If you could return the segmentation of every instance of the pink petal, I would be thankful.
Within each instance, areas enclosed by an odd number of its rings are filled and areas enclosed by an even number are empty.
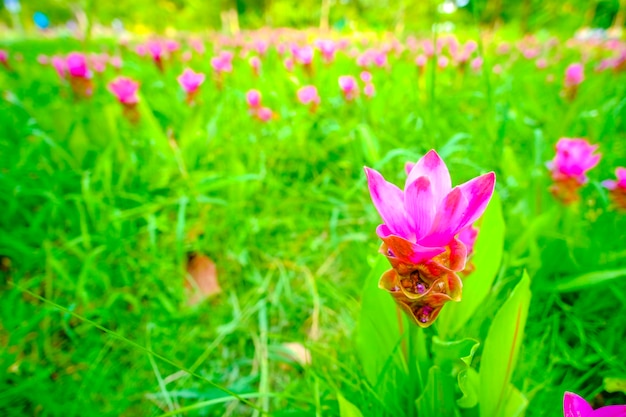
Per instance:
[[[461,222],[461,228],[473,223],[483,214],[493,194],[495,185],[495,174],[491,172],[473,179],[457,187],[461,190],[468,202],[467,210]]]
[[[590,417],[626,417],[626,405],[616,405],[603,407],[594,411],[590,415]]]
[[[433,150],[431,150],[414,165],[406,180],[405,188],[419,177],[425,176],[430,179],[434,196],[437,203],[441,201],[450,191],[451,187],[451,181],[448,169],[443,161],[437,153]]]
[[[406,218],[404,210],[404,194],[398,187],[384,180],[383,176],[375,170],[365,167],[370,194],[373,202],[383,221],[392,233],[407,238],[411,238],[413,234],[411,230],[410,225]]]
[[[592,407],[581,397],[574,393],[569,392],[565,392],[563,401],[564,417],[591,417],[593,412]]]
[[[437,204],[429,178],[422,176],[412,182],[406,187],[404,197],[404,205],[406,213],[415,233],[417,240],[426,235],[431,228],[435,215],[435,209]]]
[[[463,221],[468,208],[468,201],[459,187],[455,187],[443,200],[438,207],[431,231],[421,240],[417,242],[426,246],[444,246],[450,243],[450,242],[463,226]]]

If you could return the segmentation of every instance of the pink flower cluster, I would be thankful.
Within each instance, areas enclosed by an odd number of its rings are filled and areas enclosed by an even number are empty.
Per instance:
[[[606,180],[602,182],[602,185],[609,190],[609,193],[614,204],[619,210],[626,211],[626,167],[617,167],[615,172],[616,176],[616,180]]]
[[[404,190],[386,181],[381,174],[370,168],[365,168],[371,198],[384,223],[375,230],[383,242],[380,249],[393,267],[382,275],[378,286],[389,292],[400,307],[421,327],[431,326],[445,303],[451,300],[461,300],[462,283],[457,273],[465,268],[469,248],[458,237],[464,229],[471,226],[483,213],[494,191],[495,176],[493,172],[482,175],[452,189],[449,171],[444,162],[435,151],[431,150],[415,164],[407,164],[407,177]]]

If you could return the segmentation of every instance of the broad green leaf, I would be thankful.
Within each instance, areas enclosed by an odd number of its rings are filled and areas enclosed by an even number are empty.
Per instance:
[[[610,282],[617,279],[624,279],[626,276],[626,268],[621,269],[601,271],[596,271],[572,277],[561,281],[551,287],[555,292],[567,292],[580,290],[586,288],[609,283]]]
[[[469,367],[459,373],[457,379],[459,388],[463,394],[463,396],[457,400],[457,406],[464,408],[473,408],[478,404],[478,400],[480,380],[479,373],[474,369]]]
[[[497,313],[490,327],[484,346],[479,373],[480,377],[479,400],[481,417],[509,417],[505,411],[510,411],[509,400],[509,384],[515,365],[523,337],[531,296],[529,275],[525,272],[521,280]],[[518,401],[513,397],[512,401]]]
[[[406,372],[406,366],[403,360],[400,346],[402,338],[399,322],[404,323],[404,318],[390,295],[385,291],[378,288],[378,281],[383,272],[390,268],[387,259],[380,255],[366,280],[362,298],[362,304],[357,333],[357,351],[367,378],[372,386],[376,386],[382,374],[387,372],[392,368]]]
[[[346,400],[341,394],[337,393],[339,406],[340,417],[364,417],[359,409],[359,408],[347,400]]]
[[[508,391],[505,402],[505,406],[504,411],[502,415],[508,417],[522,417],[528,405],[528,401],[526,397],[516,388],[511,384],[508,385]]]
[[[415,401],[419,416],[439,416],[443,417],[450,416],[454,416],[456,411],[454,394],[455,392],[456,381],[451,375],[444,372],[437,366],[432,366],[429,371],[428,382],[424,391],[420,397]]]
[[[450,302],[443,308],[437,320],[437,327],[441,338],[446,339],[460,330],[473,315],[478,307],[482,304],[489,292],[500,267],[503,252],[504,234],[505,227],[502,212],[501,200],[495,192],[483,216],[475,246],[472,261],[475,266],[475,270],[463,280],[462,300],[458,303]]]

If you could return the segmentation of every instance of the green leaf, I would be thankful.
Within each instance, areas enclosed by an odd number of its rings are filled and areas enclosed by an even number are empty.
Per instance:
[[[614,280],[626,278],[626,268],[621,269],[601,271],[596,271],[572,277],[561,281],[551,287],[555,292],[568,292],[575,291],[599,285],[606,284]]]
[[[419,416],[454,416],[456,412],[454,393],[455,393],[455,381],[452,376],[444,372],[437,366],[432,366],[429,371],[428,382],[424,391],[420,397],[415,401]]]
[[[391,296],[385,291],[378,288],[378,281],[383,272],[390,268],[388,262],[385,257],[379,256],[366,280],[362,298],[362,304],[357,333],[357,352],[368,380],[372,386],[378,385],[382,374],[387,373],[393,368],[397,371],[407,372],[406,366],[403,360],[400,347],[403,336],[400,330],[400,322],[404,323],[402,316]]]
[[[510,395],[509,384],[515,365],[523,337],[531,297],[529,276],[525,271],[523,277],[504,304],[497,313],[490,327],[484,346],[480,368],[480,384],[479,393],[480,417],[510,417],[506,413],[512,407],[509,402],[517,403],[517,398]]]
[[[491,201],[483,216],[475,246],[472,260],[476,270],[463,280],[463,290],[462,299],[459,303],[449,302],[442,310],[437,320],[437,328],[442,339],[447,339],[463,328],[467,322],[473,315],[478,307],[483,303],[489,292],[500,267],[503,253],[504,235],[505,226],[503,218],[501,201],[497,193],[494,194]]]
[[[437,337],[433,337],[433,347],[434,363],[443,369],[451,371],[454,367],[465,367],[469,366],[475,353],[479,346],[479,342],[475,339],[467,338],[457,341],[447,342],[442,340]]]
[[[504,411],[502,415],[508,417],[519,417],[523,416],[526,409],[528,405],[528,401],[526,397],[516,388],[511,384],[509,384],[507,396],[505,402],[505,406]]]
[[[340,394],[338,392],[337,396],[339,405],[340,417],[363,417],[361,411],[353,404],[347,400]]]
[[[459,373],[457,379],[459,388],[463,394],[461,398],[457,400],[457,406],[464,408],[473,408],[478,404],[478,400],[480,380],[479,373],[472,368],[469,367]]]

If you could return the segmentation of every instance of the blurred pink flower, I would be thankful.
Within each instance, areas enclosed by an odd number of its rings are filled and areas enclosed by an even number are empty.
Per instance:
[[[602,182],[603,186],[608,189],[612,200],[614,204],[618,209],[626,211],[626,167],[618,167],[615,172],[617,181],[613,180],[606,180]]]
[[[537,68],[540,69],[545,69],[547,66],[547,60],[544,58],[538,58],[535,63]]]
[[[71,77],[78,78],[91,78],[91,73],[88,68],[87,64],[87,60],[84,54],[76,52],[72,52],[67,55],[65,62],[67,70]]]
[[[360,79],[365,83],[371,83],[372,81],[372,75],[369,71],[365,71],[365,70],[360,73]]]
[[[47,55],[41,54],[40,53],[37,57],[37,62],[42,65],[46,65],[50,64],[50,59]],[[1,62],[1,58],[0,56],[0,60]]]
[[[301,104],[311,104],[318,105],[320,102],[320,98],[316,87],[312,85],[304,86],[297,91],[297,97]]]
[[[617,181],[611,180],[606,180],[601,183],[606,188],[610,190],[614,190],[618,188],[626,190],[626,167],[618,167],[615,172]]]
[[[569,392],[565,392],[563,402],[563,407],[564,417],[626,417],[626,405],[617,405],[601,407],[595,410],[581,397],[574,393]]]
[[[332,62],[334,60],[336,51],[337,49],[337,45],[334,41],[330,40],[322,39],[318,39],[315,44],[320,51],[322,55],[325,62],[328,63]]]
[[[119,70],[120,69],[122,68],[123,63],[121,57],[116,55],[117,56],[112,56],[109,61],[110,65]]]
[[[575,64],[571,64],[566,68],[565,75],[564,85],[567,87],[571,87],[579,85],[584,79],[584,68],[582,64],[578,63],[573,63]]]
[[[340,76],[338,80],[339,86],[345,99],[348,101],[354,100],[357,96],[359,92],[358,85],[356,79],[352,76]]]
[[[233,56],[232,52],[226,51],[221,51],[219,55],[211,59],[211,64],[213,68],[216,73],[231,72],[233,68],[232,63]]]
[[[190,68],[186,68],[183,72],[177,79],[179,83],[188,95],[189,94],[195,93],[205,80],[205,74],[201,73],[196,73]]]
[[[449,62],[449,58],[447,56],[443,55],[440,55],[437,60],[437,64],[440,69],[444,69],[448,66]]]
[[[131,79],[126,77],[121,76],[116,78],[107,85],[107,89],[117,98],[119,102],[125,105],[133,105],[138,103],[139,99],[137,95],[139,83]]]
[[[384,241],[380,250],[387,258],[393,268],[382,275],[378,286],[389,292],[397,303],[415,323],[423,327],[431,326],[445,303],[451,300],[460,300],[462,284],[457,273],[465,268],[467,259],[467,249],[464,243],[455,236],[482,216],[493,193],[495,184],[495,175],[492,171],[453,188],[447,167],[435,151],[431,150],[415,164],[406,164],[408,175],[403,190],[385,180],[379,172],[365,167],[371,198],[384,223],[376,228],[376,233]]]
[[[66,63],[65,59],[59,56],[53,56],[51,59],[51,63],[52,65],[55,69],[60,78],[65,78],[67,69]]]
[[[302,47],[294,46],[292,49],[293,57],[299,64],[304,65],[311,65],[313,60],[314,55],[314,51],[312,47],[308,45]]]
[[[501,74],[502,72],[502,66],[499,64],[495,64],[497,65],[494,65],[492,70],[494,74]]]
[[[284,66],[286,70],[290,72],[293,71],[294,63],[293,59],[291,57],[287,57],[284,61]]]
[[[570,204],[579,200],[578,189],[588,181],[586,173],[598,164],[602,154],[594,154],[599,145],[591,145],[584,139],[561,138],[556,145],[556,154],[553,160],[547,163],[547,167],[551,172],[554,183],[550,188],[551,193],[558,199],[566,204]]]
[[[249,59],[249,63],[251,67],[254,74],[254,75],[258,76],[260,72],[260,70],[262,63],[259,57],[257,56],[253,56]]]
[[[575,179],[581,185],[587,182],[586,173],[598,164],[602,155],[593,153],[598,149],[598,145],[592,145],[584,139],[576,138],[560,138],[556,145],[556,154],[553,160],[547,163],[548,167],[551,171],[553,180],[559,180],[569,178]]]
[[[5,64],[8,62],[8,52],[5,50],[0,49],[0,63]]]
[[[270,108],[266,107],[261,107],[256,110],[255,114],[258,119],[263,122],[267,122],[271,120],[274,116],[273,112]]]
[[[253,108],[258,108],[261,106],[262,96],[260,92],[258,90],[252,89],[253,90],[249,90],[246,94],[246,100],[249,107],[255,109]]]
[[[415,64],[421,69],[422,69],[426,66],[428,59],[425,55],[419,54],[415,59]]]
[[[476,72],[480,71],[483,65],[483,58],[481,57],[477,57],[473,59],[470,64],[471,69]]]
[[[187,50],[183,52],[181,56],[181,61],[186,63],[192,60],[193,56],[192,52],[188,50]]]
[[[369,98],[373,97],[375,94],[375,87],[373,83],[366,83],[363,90],[365,96]]]

